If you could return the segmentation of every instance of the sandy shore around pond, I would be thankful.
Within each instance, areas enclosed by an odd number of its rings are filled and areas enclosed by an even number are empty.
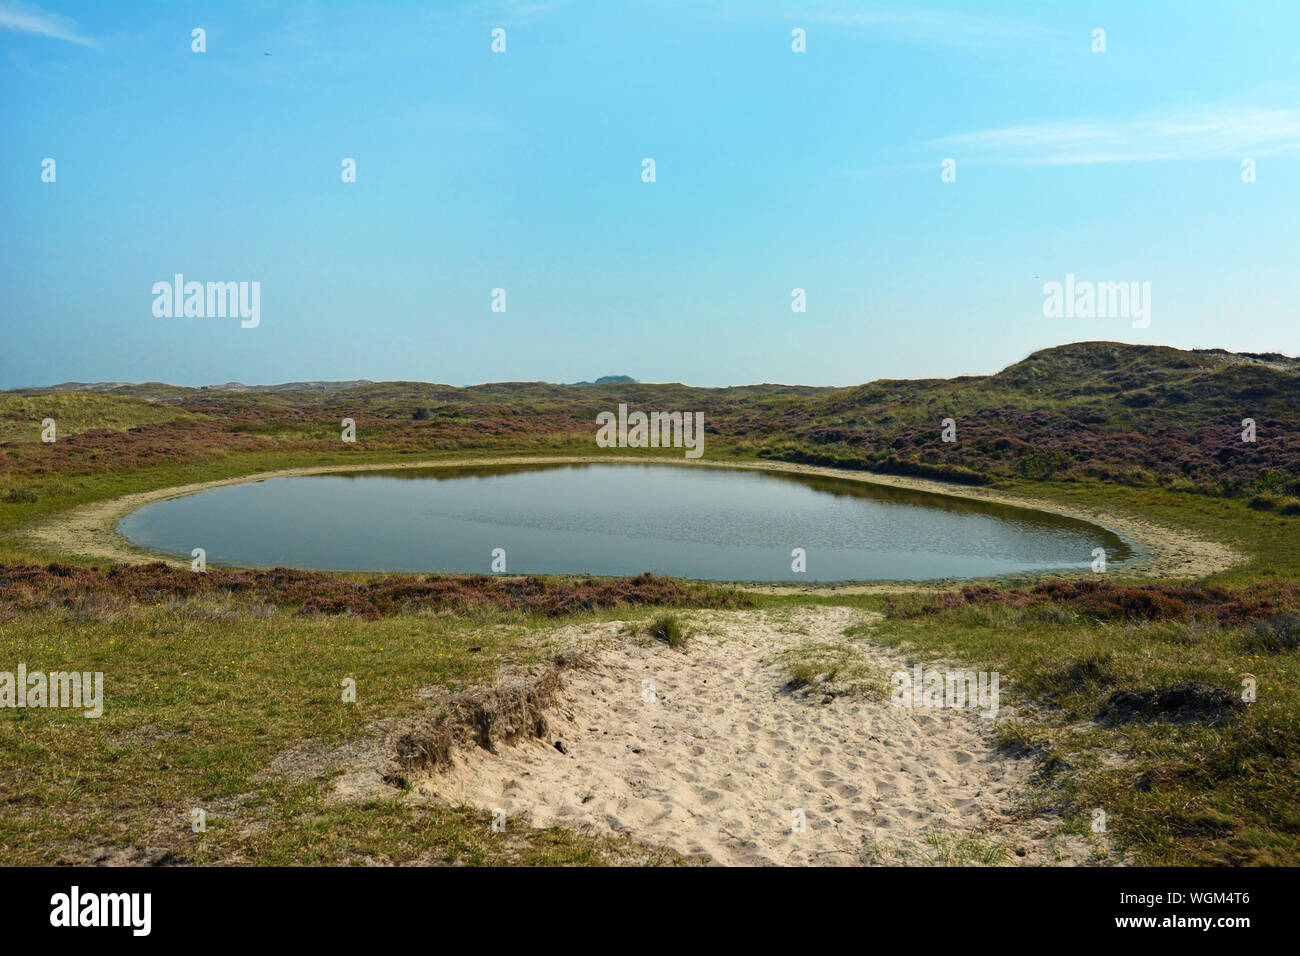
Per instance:
[[[1006,493],[995,489],[952,485],[925,479],[885,475],[782,462],[745,463],[711,462],[618,456],[504,456],[292,468],[152,490],[88,504],[50,515],[19,531],[18,536],[43,549],[95,559],[139,563],[161,560],[187,566],[188,560],[165,556],[135,546],[116,532],[116,524],[129,513],[152,502],[187,496],[218,487],[279,478],[333,473],[534,464],[665,464],[680,467],[717,467],[826,477],[1029,509],[1084,520],[1111,530],[1137,544],[1146,555],[1122,568],[1123,573],[1158,579],[1199,577],[1221,571],[1245,560],[1245,556],[1220,543],[1133,516]],[[823,586],[753,585],[751,589],[767,593],[843,594],[898,591],[919,588],[942,590],[954,586],[946,583],[920,584],[885,582]]]

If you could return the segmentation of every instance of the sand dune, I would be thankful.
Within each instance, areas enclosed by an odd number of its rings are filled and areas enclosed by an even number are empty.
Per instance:
[[[860,663],[883,675],[908,667],[907,658],[887,648],[843,637],[843,629],[863,618],[857,610],[830,607],[784,612],[702,612],[684,616],[699,630],[684,653],[650,640],[615,639],[618,623],[597,628],[610,642],[590,668],[566,673],[566,703],[550,715],[551,731],[544,740],[462,753],[453,768],[421,781],[417,795],[509,812],[512,825],[557,825],[628,836],[687,854],[705,854],[716,864],[833,864],[951,861],[953,847],[981,859],[956,862],[1077,862],[1089,852],[1084,840],[1052,836],[1054,820],[1014,820],[1018,797],[1031,787],[1032,765],[994,749],[992,722],[971,709],[897,708],[885,697],[788,690],[788,674],[773,656],[786,648],[849,644]],[[794,832],[797,810],[803,810],[807,830]],[[643,700],[646,679],[654,681],[654,700]]]

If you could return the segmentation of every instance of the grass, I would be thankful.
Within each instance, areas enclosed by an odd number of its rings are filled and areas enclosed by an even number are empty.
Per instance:
[[[655,616],[646,626],[646,631],[651,637],[664,643],[674,650],[685,650],[690,636],[686,628],[678,615],[670,613],[662,613]]]
[[[1225,625],[1202,620],[1103,621],[1081,617],[1056,619],[993,603],[920,614],[899,611],[876,630],[879,639],[927,659],[958,658],[1001,673],[1003,699],[1037,704],[998,728],[1002,745],[1039,756],[1045,781],[1067,808],[1065,815],[1083,833],[1094,808],[1106,810],[1109,832],[1121,848],[1146,864],[1191,865],[1293,864],[1300,859],[1300,810],[1295,785],[1300,759],[1300,659],[1295,652],[1262,650],[1253,624]],[[1116,723],[1105,719],[1106,706],[1116,692],[1167,688],[1186,682],[1202,682],[1239,696],[1247,679],[1255,681],[1257,699],[1240,710],[1185,719],[1137,719]],[[913,596],[900,596],[895,606],[919,601]]]
[[[1006,840],[978,835],[964,835],[932,830],[924,835],[914,844],[889,841],[864,840],[864,848],[868,860],[879,865],[903,864],[929,866],[993,866],[1007,862],[1012,850]]]
[[[44,420],[54,419],[56,440],[96,429],[124,430],[144,425],[172,421],[195,420],[193,416],[179,409],[138,399],[92,392],[57,392],[36,396],[0,392],[0,442],[32,442],[41,440]]]
[[[1238,587],[1262,581],[1300,581],[1300,516],[1250,509],[1244,500],[1155,488],[1130,488],[1079,482],[1032,482],[1016,481],[998,485],[1011,492],[1065,505],[1078,505],[1146,519],[1167,526],[1184,529],[1210,540],[1221,542],[1248,556],[1245,562],[1230,569],[1198,580],[1196,584]],[[1133,580],[1122,573],[1108,574],[1108,580]]]
[[[264,774],[273,756],[306,739],[338,743],[365,737],[374,721],[426,713],[425,687],[455,690],[488,681],[503,665],[526,666],[551,654],[555,620],[514,614],[400,614],[373,621],[344,616],[233,613],[226,605],[160,603],[116,608],[111,615],[40,611],[0,623],[0,670],[24,662],[30,672],[75,668],[104,673],[104,715],[86,720],[79,711],[6,709],[0,715],[0,764],[26,769],[0,780],[0,858],[8,864],[47,864],[84,859],[98,847],[137,854],[156,847],[175,860],[211,863],[352,863],[365,861],[503,863],[675,862],[675,858],[622,841],[517,826],[492,834],[488,815],[464,808],[411,805],[400,794],[364,805],[339,804],[329,798],[330,781]],[[191,832],[191,809],[208,808],[207,833]],[[356,703],[343,702],[342,681],[356,679]]]
[[[1300,615],[1292,613],[1282,613],[1256,623],[1255,632],[1255,646],[1265,653],[1281,653],[1300,649]]]
[[[835,695],[861,695],[880,702],[888,699],[888,681],[885,675],[868,666],[857,649],[850,644],[831,644],[816,642],[806,642],[779,652],[773,659],[788,675],[787,687],[791,690],[806,690]]]

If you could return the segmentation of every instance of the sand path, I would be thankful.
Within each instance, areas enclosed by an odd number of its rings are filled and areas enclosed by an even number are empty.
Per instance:
[[[954,497],[984,501],[1032,509],[1086,520],[1115,532],[1138,544],[1147,555],[1123,567],[1123,573],[1153,578],[1195,578],[1221,571],[1245,560],[1245,556],[1220,543],[1201,538],[1186,531],[1132,516],[1005,493],[994,489],[958,486],[923,479],[873,474],[789,463],[722,463],[628,456],[514,456],[294,468],[158,489],[95,502],[50,515],[22,529],[17,535],[39,548],[97,559],[130,562],[163,561],[186,566],[189,560],[156,554],[132,545],[115,531],[119,519],[150,502],[186,496],[213,488],[275,478],[354,471],[405,470],[418,468],[524,464],[635,463],[675,464],[680,467],[726,467],[831,477]],[[801,586],[759,585],[753,589],[773,593],[802,593],[823,594],[903,591],[916,588],[903,582],[837,586]]]
[[[844,865],[909,862],[1083,862],[1091,847],[1081,838],[1056,835],[1053,820],[1011,820],[1019,797],[1031,789],[1032,762],[995,750],[993,721],[970,709],[902,708],[884,696],[791,691],[776,652],[812,644],[850,645],[855,656],[883,678],[909,665],[903,654],[842,633],[864,615],[847,607],[817,607],[788,612],[698,612],[684,616],[698,631],[682,652],[655,641],[617,638],[618,622],[595,628],[607,642],[592,668],[566,672],[565,702],[550,714],[547,738],[460,753],[453,768],[420,781],[413,796],[505,811],[536,828],[554,825],[626,836],[726,865]],[[792,829],[797,810],[807,822],[803,832]],[[654,681],[654,700],[644,700],[645,680]],[[994,860],[978,858],[1000,846]]]

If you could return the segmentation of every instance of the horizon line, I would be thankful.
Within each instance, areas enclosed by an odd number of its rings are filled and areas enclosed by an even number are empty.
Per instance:
[[[297,385],[337,386],[341,388],[391,384],[429,385],[457,389],[479,388],[494,385],[542,385],[561,388],[584,388],[599,387],[597,382],[560,383],[536,379],[495,380],[459,385],[429,380],[397,378],[389,379],[299,379],[279,382],[249,383],[231,379],[225,382],[189,385],[158,380],[138,381],[107,379],[96,381],[67,380],[49,385],[26,385],[0,389],[0,393],[32,391],[60,391],[91,390],[96,387],[142,387],[151,385],[192,390],[234,390],[231,386],[247,389],[285,389]],[[1133,343],[1101,339],[1069,342],[1034,350],[990,373],[966,373],[942,379],[948,381],[964,378],[990,377],[1035,355],[1082,345],[1103,345],[1137,349],[1167,349],[1190,353],[1218,353],[1256,358],[1276,358],[1300,362],[1300,356],[1279,352],[1234,351],[1221,347],[1187,348],[1157,343]],[[601,386],[618,385],[677,386],[701,389],[722,389],[768,387],[786,387],[828,390],[854,388],[880,381],[926,381],[933,376],[915,378],[877,378],[845,385],[817,385],[794,382],[757,382],[722,385],[696,385],[678,381],[636,381],[599,383]]]

